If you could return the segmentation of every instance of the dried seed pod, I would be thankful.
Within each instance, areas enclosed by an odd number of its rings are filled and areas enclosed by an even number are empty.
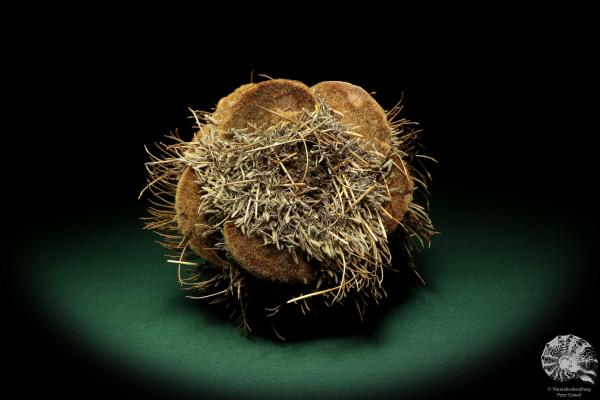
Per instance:
[[[338,81],[323,81],[312,87],[314,94],[322,97],[329,106],[342,114],[341,122],[347,124],[354,126],[356,132],[364,137],[366,142],[387,156],[390,150],[390,140],[392,131],[385,112],[373,97],[361,87],[346,82]]]
[[[386,155],[390,153],[392,129],[385,112],[372,96],[362,88],[346,82],[336,81],[326,81],[313,86],[313,92],[324,99],[327,104],[342,114],[341,122],[354,126],[357,133],[364,137],[366,142],[374,146],[379,151]],[[413,183],[407,171],[403,160],[395,153],[392,157],[393,163],[392,173],[385,179],[392,197],[383,206],[387,212],[382,213],[383,222],[387,232],[393,232],[399,225],[412,200]]]
[[[231,129],[245,129],[251,124],[255,126],[267,126],[281,122],[284,118],[278,115],[284,113],[285,118],[292,118],[296,114],[304,109],[313,109],[316,101],[307,86],[299,82],[281,79],[277,79],[260,83],[244,89],[237,97],[237,102],[230,107],[220,129],[224,136]],[[224,231],[228,250],[243,269],[263,279],[276,282],[292,284],[305,283],[312,279],[307,271],[311,268],[303,259],[297,268],[291,254],[284,250],[279,250],[272,246],[256,249],[257,244],[262,244],[261,240],[244,235],[229,223]],[[263,251],[266,254],[253,254]]]
[[[283,117],[276,115],[285,112],[287,119],[303,109],[312,110],[316,104],[316,100],[308,87],[300,82],[282,79],[275,79],[256,84],[241,93],[237,101],[229,110],[220,127],[220,132],[226,138],[230,129],[246,129],[251,124],[255,126],[267,126],[284,121]]]
[[[245,84],[241,86],[234,90],[235,91],[223,98],[218,102],[215,111],[212,116],[216,121],[221,122],[230,114],[229,112],[233,106],[237,103],[240,97],[245,93],[257,85],[253,83]]]
[[[412,163],[415,155],[413,143],[419,131],[412,128],[413,123],[405,119],[395,120],[399,106],[387,114],[364,89],[345,82],[322,82],[311,88],[297,81],[278,79],[242,86],[220,101],[215,111],[202,122],[197,118],[199,129],[191,142],[184,142],[174,135],[175,145],[160,144],[161,158],[151,154],[149,191],[166,201],[160,208],[151,208],[148,228],[165,231],[165,246],[180,251],[179,259],[182,265],[196,265],[191,250],[217,268],[207,277],[197,273],[179,282],[204,294],[193,299],[210,297],[213,302],[237,303],[238,324],[243,329],[249,329],[245,311],[253,290],[259,288],[258,281],[271,282],[274,290],[267,301],[279,311],[284,304],[295,304],[305,314],[317,300],[327,305],[353,301],[362,319],[366,304],[379,302],[387,294],[383,286],[384,271],[393,264],[386,234],[399,227],[414,240],[404,240],[409,266],[414,268],[410,258],[413,250],[429,244],[434,231],[426,209],[413,201],[414,186],[423,188],[428,176]]]
[[[187,167],[182,174],[177,185],[175,206],[177,223],[181,232],[188,241],[189,248],[207,261],[216,266],[222,266],[227,263],[216,250],[214,250],[217,241],[214,235],[203,236],[203,234],[209,226],[209,222],[205,216],[199,214],[200,206],[200,189],[195,180],[195,172],[191,167]]]
[[[188,239],[188,247],[198,255],[210,263],[215,266],[222,266],[227,263],[215,248],[218,240],[214,235],[203,235],[209,229],[209,224],[207,218],[200,214],[200,203],[201,188],[195,183],[195,174],[192,168],[187,167],[180,176],[177,186],[175,201],[175,206],[178,225],[182,234]],[[241,95],[256,85],[251,83],[240,86],[233,92],[219,101],[212,117],[219,122],[226,118],[228,112],[237,101]],[[201,125],[193,140],[200,140],[208,129],[208,125]]]
[[[390,200],[383,204],[384,209],[388,212],[382,212],[382,217],[385,228],[388,233],[392,232],[397,229],[403,219],[405,214],[411,205],[414,186],[413,182],[403,161],[398,155],[394,155],[390,158],[394,161],[391,174],[385,179],[390,192]]]

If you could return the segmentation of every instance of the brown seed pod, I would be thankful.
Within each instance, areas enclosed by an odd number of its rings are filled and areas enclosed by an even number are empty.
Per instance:
[[[230,107],[220,126],[220,131],[223,136],[227,137],[230,129],[245,129],[254,126],[267,126],[281,122],[293,116],[304,109],[312,110],[316,104],[316,100],[308,87],[300,82],[283,79],[274,79],[254,85],[243,92],[238,98],[236,103]]]
[[[230,113],[231,108],[236,104],[242,95],[257,85],[253,83],[245,84],[241,86],[234,90],[235,91],[223,98],[218,102],[215,111],[212,116],[215,120],[221,123]]]
[[[243,129],[251,126],[267,126],[285,121],[304,109],[310,109],[314,108],[316,100],[306,85],[292,80],[276,79],[249,86],[245,85],[243,91],[239,92],[237,100],[227,111],[220,128],[222,135],[226,136],[229,129]],[[231,255],[243,269],[260,278],[276,282],[291,284],[307,283],[315,274],[309,273],[310,267],[304,260],[298,265],[294,260],[291,254],[283,250],[277,250],[274,246],[270,246],[257,248],[257,244],[262,244],[261,240],[244,235],[232,225],[228,224],[224,232],[227,248]]]
[[[329,106],[342,114],[341,122],[347,124],[354,126],[356,133],[362,135],[367,143],[386,155],[389,153],[390,147],[391,129],[387,119],[386,113],[370,94],[360,87],[346,82],[338,81],[323,81],[312,87],[313,92],[317,95],[322,97]]]
[[[215,268],[207,278],[198,273],[179,281],[202,295],[194,298],[212,298],[212,302],[237,303],[240,328],[249,329],[245,312],[253,290],[262,288],[257,281],[270,282],[280,297],[268,300],[270,309],[277,310],[287,304],[296,305],[304,314],[318,301],[327,305],[352,301],[362,317],[366,305],[379,302],[387,295],[383,286],[384,272],[393,265],[387,234],[400,227],[407,237],[403,242],[409,258],[408,265],[414,268],[410,259],[413,250],[429,244],[434,231],[425,208],[413,200],[413,191],[426,188],[427,175],[413,162],[416,158],[414,142],[419,132],[411,121],[395,118],[401,109],[398,105],[388,113],[363,89],[345,82],[322,82],[311,88],[297,81],[278,79],[242,86],[218,102],[217,109],[202,122],[197,118],[198,130],[192,142],[184,142],[174,135],[175,145],[158,145],[163,155],[158,157],[151,154],[149,187],[151,192],[167,202],[159,209],[152,209],[148,229],[164,230],[168,248],[179,250],[178,264],[195,265],[193,252]],[[175,198],[172,204],[168,199],[169,194]]]
[[[194,171],[191,167],[187,167],[180,177],[176,192],[175,205],[177,223],[181,232],[188,241],[188,247],[205,260],[216,266],[223,266],[226,262],[218,252],[214,250],[216,241],[214,235],[202,236],[209,224],[207,218],[203,215],[199,215],[200,205],[200,189],[195,181],[195,175]]]
[[[220,129],[224,134],[231,128],[246,128],[250,124],[257,126],[267,126],[292,117],[306,107],[314,108],[315,100],[308,87],[296,81],[278,79],[255,84],[243,85],[226,97],[220,100],[212,118],[221,124]],[[229,223],[224,231],[227,250],[244,270],[263,279],[281,283],[294,284],[306,283],[314,277],[314,273],[308,273],[311,267],[301,258],[297,264],[287,251],[279,250],[272,245],[259,249],[266,254],[248,256],[248,248],[255,252],[257,243],[262,243],[257,237],[249,238]],[[198,195],[201,190],[194,181],[194,175],[188,167],[179,180],[176,202],[180,227],[183,233],[190,236],[189,246],[198,255],[216,266],[224,264],[218,252],[214,250],[216,243],[215,235],[203,236],[209,225],[205,217],[200,214]],[[204,133],[202,126],[196,136],[196,140],[200,140]],[[194,196],[191,200],[188,196]]]
[[[386,211],[382,215],[383,223],[388,233],[392,232],[397,229],[400,224],[411,204],[414,187],[413,182],[405,166],[403,161],[397,154],[390,159],[394,161],[391,174],[385,180],[390,192],[390,200],[382,205]]]
[[[346,82],[336,81],[325,81],[315,85],[312,89],[315,94],[322,97],[328,105],[342,114],[341,122],[355,126],[356,132],[364,137],[365,142],[371,145],[384,154],[389,154],[390,150],[392,129],[388,121],[387,114],[371,95],[362,88]],[[382,216],[384,226],[388,232],[394,231],[399,225],[412,200],[413,183],[404,165],[404,161],[397,154],[392,157],[394,162],[391,175],[385,180],[392,198],[384,204],[385,211]]]
[[[218,239],[214,235],[204,235],[209,225],[206,217],[200,214],[200,200],[199,200],[201,189],[195,182],[195,173],[191,167],[187,167],[180,176],[177,186],[175,201],[175,206],[177,217],[177,222],[181,232],[188,240],[188,247],[198,255],[210,263],[215,266],[222,266],[227,263],[223,258],[222,252],[214,251]],[[252,83],[240,86],[233,92],[219,101],[215,110],[211,117],[218,121],[222,121],[226,117],[228,112],[231,108],[235,104],[242,94],[256,85]],[[207,130],[207,125],[201,125],[193,140],[200,140]]]
[[[258,278],[278,283],[291,284],[307,284],[314,280],[315,276],[315,271],[303,258],[299,258],[299,262],[297,264],[288,252],[283,250],[279,250],[273,245],[264,245],[261,239],[256,237],[249,238],[241,232],[241,230],[229,222],[224,227],[223,231],[225,243],[233,258],[248,272]]]
[[[224,136],[230,128],[247,128],[249,123],[256,126],[270,125],[294,116],[304,108],[313,108],[316,100],[306,85],[295,81],[279,79],[255,84],[242,85],[232,93],[219,101],[216,109],[212,116],[219,124]],[[223,265],[222,257],[214,250],[216,242],[214,235],[202,236],[208,226],[206,218],[200,215],[199,202],[200,189],[194,181],[193,171],[188,167],[181,176],[178,186],[176,204],[179,226],[183,233],[189,237],[189,246],[198,255],[216,266]],[[279,264],[296,265],[295,261],[288,252],[268,246],[269,256],[260,257],[260,263],[256,263],[257,258],[238,256],[243,255],[259,241],[257,238],[250,238],[241,234],[230,234],[226,244],[230,253],[243,269],[264,279],[282,283],[305,283],[311,279],[306,270],[311,267],[305,262],[298,264],[298,268],[280,268]],[[195,138],[199,141],[204,133],[201,127]],[[237,228],[230,226],[230,232]]]

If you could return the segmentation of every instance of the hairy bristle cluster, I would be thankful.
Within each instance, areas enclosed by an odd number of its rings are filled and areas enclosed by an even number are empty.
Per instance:
[[[194,255],[189,251],[188,238],[179,233],[173,201],[178,179],[186,168],[194,168],[200,203],[198,212],[207,223],[199,228],[203,235],[216,237],[214,249],[225,262],[208,276],[201,270],[179,282],[200,291],[202,295],[192,298],[212,298],[213,302],[238,303],[239,326],[249,330],[245,315],[251,284],[244,271],[230,255],[223,239],[223,227],[231,223],[249,237],[259,237],[264,244],[289,253],[296,263],[302,259],[315,266],[316,278],[310,285],[299,286],[288,292],[288,297],[279,304],[271,304],[269,309],[275,313],[285,304],[298,304],[303,313],[310,310],[311,302],[319,299],[329,305],[349,298],[354,301],[361,316],[368,302],[378,303],[386,294],[383,284],[384,270],[393,266],[384,220],[392,217],[386,207],[394,192],[405,188],[390,187],[387,180],[394,170],[401,173],[425,193],[428,176],[422,173],[413,143],[418,133],[412,122],[404,119],[393,121],[401,107],[396,107],[387,115],[392,121],[391,151],[384,155],[378,146],[354,131],[354,127],[340,123],[340,115],[320,99],[314,110],[303,110],[292,117],[269,110],[279,116],[279,123],[268,126],[249,126],[243,129],[232,129],[225,135],[220,132],[219,123],[208,116],[199,126],[204,133],[187,143],[172,135],[173,144],[158,143],[159,155],[150,155],[151,161],[146,164],[150,177],[148,187],[154,197],[146,227],[160,233],[165,246],[179,252],[173,261],[181,265],[196,265]],[[410,256],[414,246],[427,246],[434,231],[425,208],[412,201],[399,224],[405,236],[404,244]]]

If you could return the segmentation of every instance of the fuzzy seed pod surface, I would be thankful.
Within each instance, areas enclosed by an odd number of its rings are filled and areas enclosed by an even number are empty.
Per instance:
[[[148,189],[154,197],[145,226],[162,235],[164,246],[173,250],[173,262],[180,264],[179,281],[185,288],[200,294],[191,298],[206,298],[232,308],[239,327],[247,332],[252,328],[248,318],[248,306],[263,310],[271,317],[290,307],[297,307],[304,315],[319,304],[354,303],[361,317],[369,303],[377,303],[385,297],[384,275],[393,265],[390,248],[390,235],[397,235],[407,251],[409,267],[413,267],[410,256],[415,248],[429,245],[434,230],[425,207],[415,202],[415,191],[425,197],[428,174],[421,166],[415,144],[420,132],[415,123],[398,117],[400,105],[386,112],[366,90],[346,82],[326,81],[310,87],[294,80],[275,79],[243,85],[219,101],[213,113],[194,112],[197,132],[189,143],[174,135],[170,135],[171,144],[157,144],[158,156],[150,152]],[[259,304],[251,304],[257,290],[273,294]],[[181,267],[192,267],[192,271],[182,278]]]

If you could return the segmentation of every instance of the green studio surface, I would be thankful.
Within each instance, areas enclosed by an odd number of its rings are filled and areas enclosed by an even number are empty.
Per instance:
[[[553,316],[551,310],[577,286],[576,277],[570,271],[579,263],[585,248],[584,231],[555,214],[533,206],[523,208],[453,196],[434,196],[432,218],[441,235],[435,237],[431,249],[424,251],[417,259],[419,270],[429,284],[411,291],[411,295],[384,315],[371,335],[349,335],[283,343],[259,336],[248,339],[238,333],[233,325],[216,318],[203,307],[190,305],[177,283],[175,266],[165,263],[164,252],[153,234],[142,230],[136,212],[122,213],[109,219],[97,217],[40,233],[25,249],[27,285],[37,289],[29,293],[37,307],[66,338],[103,362],[165,386],[193,392],[214,392],[229,396],[339,397],[375,395],[392,387],[404,394],[417,393],[437,382],[451,381],[470,369],[483,368],[509,352],[514,342]]]

